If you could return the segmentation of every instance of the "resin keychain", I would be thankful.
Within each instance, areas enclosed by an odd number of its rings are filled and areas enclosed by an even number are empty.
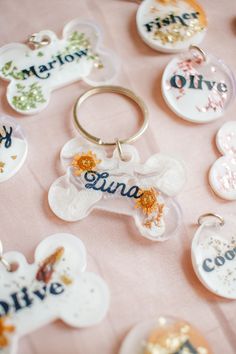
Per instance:
[[[83,80],[90,85],[97,85],[106,84],[114,78],[117,72],[118,66],[114,55],[101,47],[101,38],[100,31],[94,24],[77,20],[73,20],[64,27],[62,39],[59,39],[54,32],[48,30],[44,30],[34,34],[28,39],[28,45],[17,43],[8,44],[0,48],[0,77],[10,82],[7,88],[7,99],[12,108],[20,113],[27,114],[34,114],[43,110],[49,103],[51,91],[76,81]]]
[[[235,230],[236,226],[235,215],[228,215],[223,218],[220,216],[212,213],[208,213],[201,216],[198,221],[199,227],[194,236],[191,250],[193,267],[199,279],[207,289],[220,296],[231,299],[236,299],[236,239]]]
[[[86,251],[82,242],[76,237],[70,234],[60,233],[48,237],[39,244],[36,250],[34,263],[29,264],[23,255],[17,252],[10,252],[3,255],[1,241],[0,245],[0,281],[1,285],[0,306],[0,354],[15,354],[17,350],[18,339],[58,319],[73,327],[88,327],[99,323],[106,315],[109,305],[109,292],[107,286],[99,276],[90,272],[85,272],[86,264]]]
[[[222,126],[218,132],[216,138],[216,144],[218,149],[223,156],[216,160],[212,166],[210,170],[209,177],[209,181],[212,188],[217,195],[222,198],[228,200],[236,200],[236,121],[229,121]]]
[[[111,212],[132,216],[141,235],[154,241],[162,241],[172,237],[180,223],[180,208],[173,198],[181,190],[185,183],[186,177],[184,165],[176,159],[160,154],[153,154],[145,163],[141,163],[138,151],[128,143],[133,142],[144,133],[147,127],[148,112],[145,103],[130,90],[115,86],[104,86],[86,91],[77,101],[74,108],[74,120],[77,128],[83,137],[77,137],[66,143],[61,152],[61,161],[66,173],[55,181],[50,188],[48,196],[49,205],[54,213],[60,218],[67,221],[77,221],[86,217],[95,209],[100,209]],[[139,131],[130,138],[123,140],[116,139],[111,142],[105,142],[101,139],[93,136],[86,131],[80,124],[77,111],[82,103],[91,96],[100,93],[114,93],[126,96],[135,102],[141,110],[143,115],[143,124]],[[112,157],[108,157],[105,147],[115,147]]]
[[[0,183],[6,181],[17,173],[24,163],[26,159],[28,150],[28,145],[21,128],[13,119],[7,116],[0,116]]]
[[[137,12],[136,21],[138,32],[145,43],[154,49],[163,52],[173,53],[187,50],[191,44],[199,44],[203,39],[205,35],[207,27],[207,20],[204,11],[200,5],[194,0],[143,0],[140,5]]]
[[[123,342],[119,352],[119,354],[184,354],[213,354],[206,340],[199,330],[186,321],[169,316],[165,317],[161,317],[144,321],[136,325],[128,334]]]
[[[213,121],[224,115],[225,111],[233,100],[235,96],[235,79],[233,74],[223,61],[210,54],[206,54],[203,50],[196,46],[190,46],[189,51],[171,60],[164,71],[162,79],[162,91],[163,97],[170,109],[180,117],[186,120],[197,123],[204,123]]]

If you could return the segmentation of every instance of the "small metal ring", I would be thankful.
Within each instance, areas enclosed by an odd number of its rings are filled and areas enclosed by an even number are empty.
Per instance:
[[[120,139],[116,139],[116,144],[120,159],[123,161],[125,161],[125,160],[122,149],[121,144],[119,140]]]
[[[141,110],[143,114],[143,123],[139,131],[130,137],[125,139],[119,139],[119,144],[127,144],[133,142],[139,138],[143,134],[147,128],[148,124],[148,110],[143,100],[139,97],[134,94],[131,90],[118,86],[100,86],[91,89],[82,94],[77,100],[74,106],[73,112],[75,125],[78,130],[84,138],[96,144],[104,146],[117,146],[117,139],[112,142],[105,142],[100,138],[96,137],[92,135],[83,128],[80,123],[77,114],[77,110],[86,99],[96,94],[105,93],[114,93],[126,96],[132,100],[138,105]]]
[[[217,214],[213,213],[204,213],[206,214],[202,214],[198,219],[198,225],[202,225],[204,223],[204,219],[209,217],[213,217],[213,218],[217,219],[221,227],[222,226],[226,223],[225,222],[224,218]]]
[[[2,263],[2,264],[6,269],[9,273],[11,270],[11,266],[9,262],[3,257],[3,247],[1,239],[0,241],[0,263]]]
[[[195,45],[191,45],[190,44],[189,49],[190,52],[195,50],[196,51],[199,53],[200,53],[201,56],[204,62],[205,61],[207,60],[207,56],[205,52],[199,47]]]
[[[49,45],[50,43],[51,42],[49,37],[45,36],[39,41],[37,40],[36,39],[38,35],[39,34],[35,33],[31,35],[28,39],[28,43],[33,46],[34,49],[36,49]]]

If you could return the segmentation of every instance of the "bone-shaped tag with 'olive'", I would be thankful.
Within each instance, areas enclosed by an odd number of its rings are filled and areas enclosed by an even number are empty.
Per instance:
[[[1,286],[0,301],[0,350],[1,354],[15,354],[17,349],[17,343],[19,338],[59,318],[68,325],[76,327],[88,327],[98,323],[105,317],[109,304],[109,292],[106,284],[96,273],[85,272],[86,264],[86,251],[82,242],[76,237],[70,234],[61,233],[50,236],[43,240],[38,246],[35,253],[35,263],[29,264],[21,253],[15,252],[10,252],[3,255],[2,262],[11,265],[15,265],[16,271],[9,271],[2,265],[0,265],[0,282]]]

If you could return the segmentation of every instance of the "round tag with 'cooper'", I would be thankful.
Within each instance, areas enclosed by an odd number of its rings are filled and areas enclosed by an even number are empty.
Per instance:
[[[215,193],[220,197],[227,200],[236,200],[236,121],[229,121],[222,126],[218,132],[216,138],[216,144],[218,149],[223,156],[217,159],[212,166],[209,173],[209,181],[212,188]]]
[[[186,50],[192,44],[199,44],[202,40],[204,38],[207,26],[207,20],[204,12],[200,5],[194,0],[144,0],[139,7],[136,18],[138,32],[145,43],[154,49],[163,52],[175,53]]]
[[[7,180],[16,174],[25,162],[28,150],[28,145],[21,128],[18,123],[16,123],[11,117],[2,116],[0,119],[0,183]]]
[[[231,299],[236,299],[236,235],[235,231],[236,227],[235,215],[228,215],[223,218],[215,214],[206,214],[199,218],[199,222],[200,226],[194,236],[192,243],[191,251],[193,267],[201,283],[212,292],[220,296]]]
[[[183,353],[194,354],[213,354],[206,340],[200,332],[188,322],[168,316],[166,317],[153,318],[138,324],[129,332],[122,344],[119,354],[179,354]]]
[[[188,52],[172,59],[167,66],[164,71],[162,79],[162,91],[163,97],[170,109],[180,117],[186,120],[197,123],[204,123],[213,121],[223,115],[235,96],[235,79],[233,74],[229,68],[219,59],[210,54],[205,54],[202,49],[196,46],[191,46]]]

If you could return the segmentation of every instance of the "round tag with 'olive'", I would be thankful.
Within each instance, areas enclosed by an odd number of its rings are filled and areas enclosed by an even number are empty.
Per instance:
[[[180,117],[186,120],[197,123],[205,123],[213,121],[217,119],[223,115],[235,96],[235,79],[233,74],[229,67],[221,60],[210,54],[206,54],[202,49],[196,46],[190,46],[189,51],[178,56],[172,59],[167,66],[164,71],[162,79],[162,91],[163,97],[170,109]]]
[[[194,0],[144,0],[139,7],[136,18],[137,27],[139,34],[145,43],[154,49],[163,52],[172,53],[184,51],[192,44],[199,44],[202,40],[204,38],[207,26],[207,20],[204,12],[201,6]]]

